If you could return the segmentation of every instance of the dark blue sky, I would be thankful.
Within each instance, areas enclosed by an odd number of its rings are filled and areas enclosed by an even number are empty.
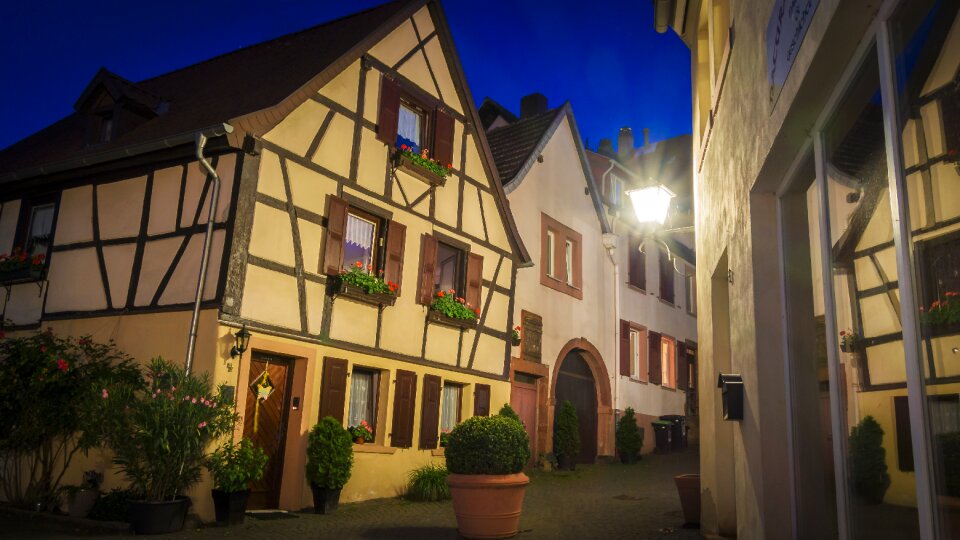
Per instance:
[[[550,107],[571,100],[582,135],[594,149],[602,136],[615,139],[620,126],[633,126],[639,142],[641,128],[650,127],[652,141],[691,132],[689,51],[674,33],[655,34],[652,21],[652,1],[628,0],[609,2],[502,0],[448,0],[443,4],[477,105],[488,95],[518,113],[520,97],[537,90],[548,96]],[[4,50],[4,84],[0,85],[1,149],[71,113],[73,103],[101,65],[134,82],[379,4],[383,0],[274,0],[270,2],[241,0],[87,1],[14,1],[6,3],[0,22],[0,50]]]

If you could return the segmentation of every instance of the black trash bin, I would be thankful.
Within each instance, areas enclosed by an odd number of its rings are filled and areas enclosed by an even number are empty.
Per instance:
[[[651,423],[654,431],[656,445],[655,450],[656,453],[668,453],[671,451],[672,427],[671,423],[667,421],[659,420]]]
[[[661,421],[669,422],[669,424],[671,435],[671,446],[673,451],[677,451],[681,450],[687,446],[687,434],[685,416],[679,415],[664,415],[660,417]]]

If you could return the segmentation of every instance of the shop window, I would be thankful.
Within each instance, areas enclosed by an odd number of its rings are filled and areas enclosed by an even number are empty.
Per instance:
[[[418,302],[429,306],[437,294],[442,290],[446,295],[452,289],[455,295],[464,299],[466,306],[472,309],[479,309],[481,301],[482,275],[483,256],[468,252],[469,246],[444,237],[440,239],[435,235],[424,234],[421,238],[421,264]]]
[[[641,242],[642,240],[640,235],[631,233],[628,237],[628,283],[632,286],[642,290],[646,290],[646,260],[645,253],[641,251]]]
[[[541,266],[540,278],[541,284],[579,299],[582,299],[582,258],[581,235],[577,232],[545,214],[541,214]]]
[[[400,295],[405,238],[405,226],[395,221],[379,217],[350,203],[344,199],[330,195],[328,199],[328,208],[326,220],[327,232],[320,268],[323,273],[332,276],[338,275],[340,271],[353,268],[357,265],[364,270],[377,275],[381,275],[385,281],[396,284],[396,295]]]
[[[453,429],[461,420],[463,385],[448,382],[443,384],[442,401],[441,430],[447,432]]]
[[[377,413],[379,405],[379,397],[378,393],[380,377],[379,371],[362,368],[354,368],[351,374],[349,408],[347,426],[356,426],[365,421],[376,434],[377,418]]]
[[[423,91],[383,76],[381,80],[381,87],[377,133],[377,138],[392,148],[398,148],[405,145],[417,152],[428,151],[429,157],[445,165],[452,164],[453,152],[454,120],[452,116],[440,107],[440,103]]]

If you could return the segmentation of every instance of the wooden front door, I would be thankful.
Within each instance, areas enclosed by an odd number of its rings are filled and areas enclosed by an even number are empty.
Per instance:
[[[595,462],[597,454],[597,403],[596,384],[591,370],[578,352],[573,351],[566,356],[561,365],[556,385],[556,401],[555,414],[558,414],[563,401],[568,400],[574,405],[578,417],[581,446],[580,454],[576,460],[577,464],[591,464]],[[556,430],[556,417],[553,424]]]
[[[531,466],[536,463],[537,455],[537,417],[538,397],[536,379],[529,381],[523,381],[515,379],[512,386],[511,397],[511,406],[517,413],[520,417],[524,425],[530,441],[531,457],[526,466]]]
[[[250,484],[251,492],[248,507],[252,509],[278,508],[283,465],[283,460],[293,371],[290,359],[261,353],[254,353],[251,359],[246,402],[244,412],[244,436],[252,440],[255,445],[263,449],[269,458],[263,478]]]

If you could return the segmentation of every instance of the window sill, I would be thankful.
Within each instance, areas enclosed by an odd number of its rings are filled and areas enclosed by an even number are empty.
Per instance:
[[[19,283],[25,283],[42,281],[45,269],[44,267],[37,268],[31,266],[12,270],[0,271],[0,285],[11,285]]]
[[[660,302],[671,307],[677,307],[675,303],[667,300],[665,300],[662,298],[658,298]]]
[[[465,329],[475,329],[478,324],[478,319],[473,319],[471,320],[448,317],[437,311],[430,309],[427,313],[427,321],[433,323]]]
[[[396,296],[391,294],[379,293],[368,293],[359,287],[336,279],[330,290],[331,296],[335,297],[340,296],[363,303],[374,305],[379,307],[392,306],[396,303]]]
[[[446,181],[446,177],[437,174],[415,163],[406,155],[397,150],[394,158],[396,168],[432,186],[444,186]]]
[[[647,382],[649,381],[642,380],[634,376],[630,376],[629,379],[632,383],[633,382],[645,385],[650,383]]]
[[[432,457],[445,457],[445,447],[441,447],[436,449],[432,449],[430,452]]]
[[[352,448],[354,453],[386,454],[391,455],[396,453],[397,448],[372,444],[357,444],[353,443]]]
[[[643,288],[637,286],[629,282],[625,282],[626,285],[628,289],[632,290],[641,294],[647,294],[647,291]]]

